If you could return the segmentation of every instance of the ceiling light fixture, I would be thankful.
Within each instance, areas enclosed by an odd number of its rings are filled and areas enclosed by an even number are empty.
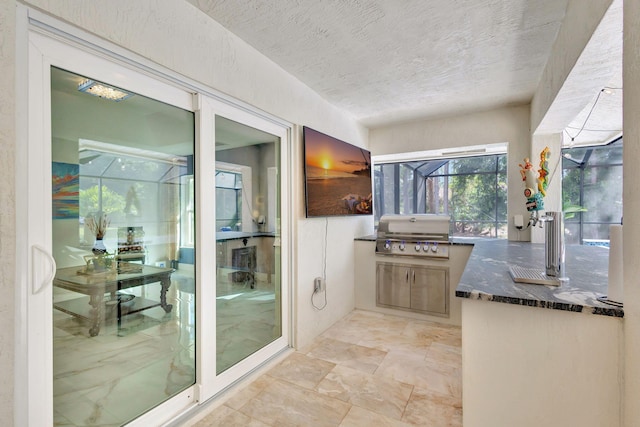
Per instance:
[[[87,93],[101,98],[118,102],[131,97],[133,94],[112,86],[99,82],[87,79],[78,84],[78,90],[81,92]]]

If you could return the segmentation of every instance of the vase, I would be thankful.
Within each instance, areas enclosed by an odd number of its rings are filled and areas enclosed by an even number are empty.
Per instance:
[[[96,238],[92,250],[93,254],[97,256],[105,255],[107,252],[107,250],[105,246],[102,238]]]

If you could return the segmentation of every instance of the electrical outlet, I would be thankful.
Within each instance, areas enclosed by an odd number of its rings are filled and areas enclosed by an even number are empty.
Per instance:
[[[515,215],[514,218],[514,226],[518,229],[522,229],[523,227],[523,216],[521,215]]]
[[[316,293],[320,292],[324,290],[324,281],[322,277],[316,277],[314,280],[314,293]]]

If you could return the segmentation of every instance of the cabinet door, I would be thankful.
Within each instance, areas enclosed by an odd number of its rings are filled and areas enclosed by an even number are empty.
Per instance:
[[[411,289],[410,282],[410,267],[400,265],[383,263],[378,263],[376,276],[377,284],[377,304],[381,305],[405,308],[410,308]]]
[[[449,269],[445,267],[413,267],[411,273],[411,287],[410,298],[411,302],[410,309],[417,310],[440,315],[448,315],[449,308],[448,277]]]

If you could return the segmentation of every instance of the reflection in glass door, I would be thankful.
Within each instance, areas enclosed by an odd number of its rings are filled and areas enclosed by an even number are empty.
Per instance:
[[[215,187],[216,209],[216,353],[216,373],[219,374],[282,336],[280,256],[280,196],[279,191],[280,149],[280,138],[243,124],[216,115],[216,170]]]
[[[53,365],[54,417],[56,425],[122,425],[195,384],[195,263],[193,154],[194,150],[194,113],[52,67],[51,78],[53,205],[52,234],[54,256],[57,266],[53,287]]]

